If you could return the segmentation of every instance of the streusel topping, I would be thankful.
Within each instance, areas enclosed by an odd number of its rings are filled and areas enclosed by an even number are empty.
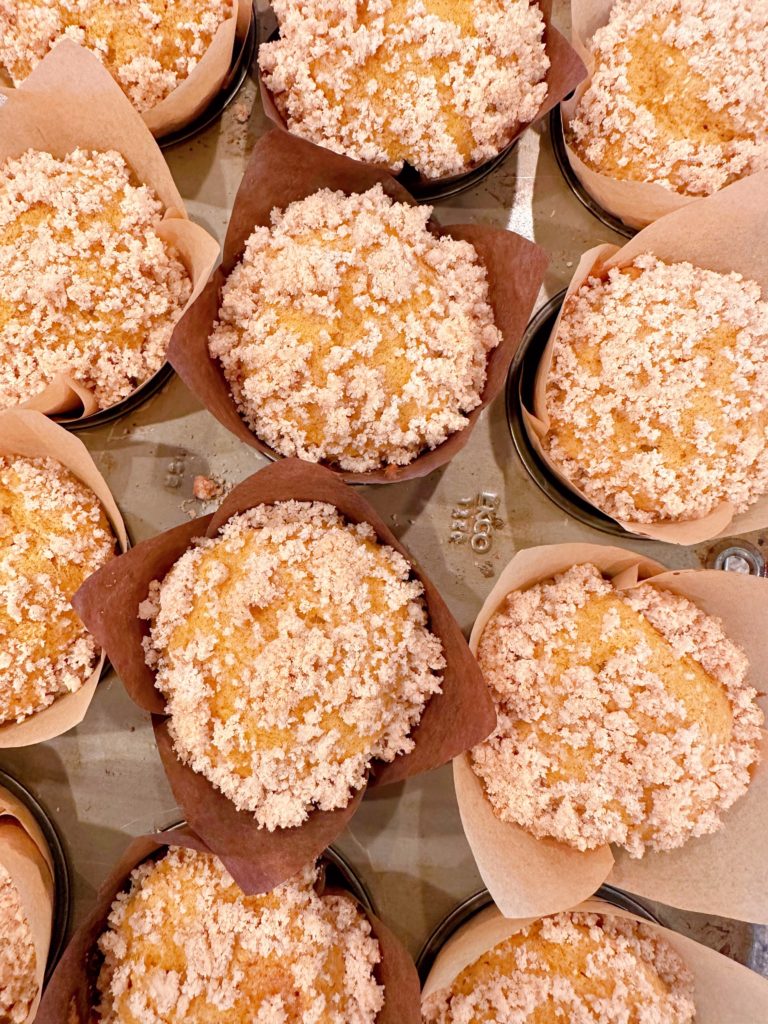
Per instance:
[[[389,761],[414,747],[410,734],[430,696],[439,691],[444,660],[440,640],[429,631],[421,582],[411,578],[410,564],[397,552],[379,542],[370,524],[348,524],[333,505],[289,501],[259,506],[228,520],[217,538],[201,540],[178,560],[162,582],[154,581],[139,614],[151,620],[151,632],[145,643],[148,664],[157,669],[156,684],[166,697],[172,738],[180,759],[205,776],[241,809],[252,811],[260,825],[269,829],[299,825],[314,807],[326,810],[347,806],[353,791],[363,787],[372,759]]]
[[[36,956],[29,924],[21,904],[17,888],[5,868],[0,864],[0,1024],[24,1024],[27,1020],[33,1003],[38,993],[38,984],[36,978]]]
[[[768,490],[768,304],[758,284],[735,273],[721,274],[685,262],[666,264],[646,252],[621,269],[611,269],[606,277],[591,277],[567,300],[553,349],[551,367],[546,386],[546,409],[551,425],[543,444],[553,462],[593,503],[618,520],[642,523],[698,519],[726,501],[739,513]]]
[[[92,673],[101,651],[70,605],[71,598],[85,579],[114,556],[114,538],[101,504],[92,491],[54,459],[0,456],[0,723],[19,721],[52,704],[58,696],[77,691]]]
[[[384,163],[398,172],[406,161],[429,178],[458,173],[499,153],[520,128],[533,120],[547,93],[545,77],[549,64],[543,40],[545,22],[537,3],[526,0],[402,0],[307,0],[299,5],[290,0],[275,0],[273,6],[280,25],[280,39],[261,46],[258,59],[268,86],[291,131],[315,143],[365,162]]]
[[[501,340],[489,303],[486,271],[470,243],[433,235],[426,226],[432,209],[392,201],[378,185],[364,193],[349,195],[325,189],[272,213],[272,226],[254,228],[242,258],[224,286],[220,318],[209,341],[211,354],[220,360],[241,413],[255,433],[278,452],[361,472],[387,464],[406,464],[466,426],[468,412],[480,405],[489,353]]]
[[[693,976],[676,951],[649,927],[639,922],[607,914],[573,912],[542,918],[500,943],[461,971],[449,988],[433,992],[422,1005],[423,1024],[561,1024],[566,1021],[572,1024],[692,1024],[695,1017]]]
[[[314,887],[318,870],[313,866],[265,895],[245,896],[215,856],[174,847],[157,861],[147,861],[132,872],[129,891],[118,894],[98,946],[105,958],[99,977],[99,1024],[290,1024],[374,1024],[385,997],[372,972],[382,956],[367,919],[352,900],[344,895],[318,895]]]
[[[43,390],[57,374],[67,374],[92,391],[101,409],[121,401],[160,368],[175,323],[192,291],[189,276],[173,248],[156,233],[164,209],[150,188],[137,183],[120,153],[75,151],[60,160],[45,152],[30,150],[18,159],[8,160],[0,171],[0,408],[18,405]]]
[[[509,594],[483,631],[477,657],[497,706],[498,724],[495,733],[471,752],[472,764],[497,815],[541,837],[552,837],[584,851],[611,842],[626,848],[632,857],[642,857],[646,848],[669,850],[722,827],[721,814],[746,792],[758,757],[763,717],[747,679],[749,666],[743,651],[726,636],[720,620],[708,615],[687,599],[647,583],[619,592],[591,564],[574,566],[551,580]]]
[[[764,0],[734,5],[718,0],[614,0],[608,24],[595,32],[591,45],[595,68],[591,84],[581,99],[568,129],[573,146],[589,167],[615,178],[658,183],[666,189],[692,195],[707,195],[748,174],[768,167],[768,3]]]
[[[7,71],[15,85],[20,85],[60,38],[69,38],[90,50],[106,67],[138,110],[144,111],[154,107],[187,78],[205,54],[220,24],[233,13],[231,0],[111,0],[107,4],[101,0],[0,0],[0,67]]]

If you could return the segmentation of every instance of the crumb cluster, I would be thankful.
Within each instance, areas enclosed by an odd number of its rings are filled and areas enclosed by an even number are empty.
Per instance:
[[[139,614],[152,622],[145,646],[148,664],[156,669],[156,685],[166,698],[172,738],[178,756],[268,829],[300,825],[314,807],[326,810],[347,806],[353,791],[363,787],[372,759],[389,761],[414,747],[410,734],[430,696],[439,691],[444,661],[441,642],[428,628],[423,588],[400,553],[380,543],[369,524],[348,524],[331,504],[290,501],[258,506],[229,520],[215,539],[202,539],[176,562],[162,582],[154,581]]]
[[[727,637],[720,622],[683,597],[646,583],[618,592],[592,564],[576,565],[553,579],[510,593],[487,625],[479,642],[478,660],[497,706],[498,724],[495,733],[471,752],[472,764],[497,815],[541,837],[552,837],[584,851],[610,842],[625,847],[632,857],[642,857],[646,848],[669,850],[722,827],[721,814],[746,792],[758,757],[763,717],[747,679],[749,666],[744,652]]]
[[[366,193],[347,195],[325,189],[272,213],[272,227],[256,227],[248,240],[243,257],[224,285],[219,319],[209,341],[210,353],[220,361],[242,415],[257,435],[279,453],[337,464],[345,470],[363,472],[388,464],[406,464],[466,426],[468,413],[482,402],[488,354],[501,340],[490,305],[486,270],[470,243],[432,234],[427,226],[432,209],[392,201],[378,184]]]
[[[221,23],[232,14],[232,0],[111,0],[107,4],[101,0],[0,0],[0,69],[4,68],[15,85],[20,85],[38,63],[61,38],[69,38],[93,52],[110,72],[137,109],[143,112],[157,105],[190,75],[204,55]]]
[[[553,463],[594,504],[618,520],[640,523],[689,520],[703,517],[727,501],[738,514],[768,490],[768,304],[758,284],[736,273],[724,274],[698,268],[686,262],[666,264],[646,252],[625,267],[611,269],[605,277],[591,277],[567,300],[554,346],[546,390],[546,409],[551,426],[542,443]]]
[[[459,173],[498,154],[524,125],[532,121],[548,93],[545,78],[549,63],[544,44],[544,19],[537,3],[526,0],[388,0],[308,0],[300,4],[287,0],[272,3],[280,25],[280,39],[260,46],[259,61],[267,85],[291,131],[315,143],[365,162],[382,163],[399,172],[405,161],[430,179]]]
[[[317,869],[313,865],[267,894],[246,897],[214,856],[174,847],[158,861],[147,861],[132,872],[129,891],[118,894],[98,946],[105,959],[98,979],[100,1024],[243,1024],[374,1024],[385,997],[372,972],[382,956],[367,919],[349,896],[316,894]]]
[[[30,1010],[38,992],[36,976],[36,956],[29,924],[21,904],[18,891],[7,871],[0,864],[0,1023],[5,1024],[24,1024],[27,1020]]]
[[[676,951],[651,928],[639,922],[608,914],[573,912],[542,918],[492,948],[458,974],[450,987],[433,992],[422,1005],[423,1024],[547,1024],[566,1020],[572,1024],[693,1024],[695,1013],[693,976]]]
[[[731,4],[716,0],[615,0],[608,24],[597,30],[590,45],[595,71],[567,129],[577,153],[591,169],[619,179],[654,182],[670,190],[692,195],[707,195],[750,173],[768,168],[768,20],[765,3]]]
[[[114,556],[114,537],[98,499],[82,482],[52,458],[0,457],[0,723],[18,722],[53,703],[60,696],[78,690],[92,673],[100,652],[93,637],[88,633],[71,606],[70,600],[84,580]]]

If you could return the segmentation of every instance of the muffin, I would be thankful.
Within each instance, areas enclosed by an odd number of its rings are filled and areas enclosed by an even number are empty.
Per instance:
[[[132,872],[129,891],[117,895],[98,945],[104,959],[98,978],[97,1024],[257,1024],[315,1022],[322,1024],[373,1024],[385,999],[373,973],[382,956],[368,921],[351,898],[342,894],[319,896],[315,890],[317,872],[314,866],[265,895],[245,896],[215,856],[174,847],[158,860],[145,862]]]
[[[38,992],[36,956],[30,926],[20,900],[18,891],[8,872],[0,864],[0,1024],[23,1024],[27,1021]]]
[[[692,1024],[695,1017],[693,977],[675,950],[649,927],[633,920],[597,913],[570,912],[542,918],[494,946],[460,972],[449,987],[435,991],[422,1003],[423,1024],[554,1024],[599,1021],[603,1024]]]
[[[406,162],[430,179],[459,173],[496,156],[537,113],[547,94],[546,74],[550,63],[544,45],[545,22],[538,4],[524,0],[394,0],[359,3],[348,0],[309,0],[298,5],[291,0],[277,0],[272,4],[280,24],[280,39],[260,46],[259,61],[265,83],[290,131],[317,144],[366,162],[383,164],[399,172]]]
[[[365,193],[348,195],[324,189],[271,214],[271,227],[257,226],[247,241],[242,259],[224,285],[218,321],[208,342],[211,355],[220,361],[239,411],[256,435],[280,454],[329,463],[347,471],[364,472],[386,465],[405,465],[467,426],[467,414],[481,404],[488,356],[501,340],[490,305],[486,271],[471,243],[432,234],[427,226],[432,209],[392,201],[378,184]]]
[[[100,409],[123,400],[161,367],[172,329],[191,293],[191,280],[176,251],[157,233],[164,209],[150,188],[137,182],[122,156],[116,151],[90,152],[77,149],[60,159],[41,151],[30,150],[0,167],[0,408],[20,405],[43,390],[58,375],[67,375],[92,392]]]
[[[266,829],[299,826],[313,809],[329,810],[347,806],[354,791],[364,787],[372,760],[390,761],[415,746],[410,734],[431,695],[439,691],[444,660],[440,640],[429,631],[423,591],[402,555],[380,543],[370,525],[347,523],[332,504],[286,501],[255,507],[230,519],[215,538],[200,540],[177,561],[162,581],[154,581],[138,613],[151,623],[145,642],[147,663],[156,670],[156,686],[166,698],[169,730],[177,756]]]
[[[746,793],[759,752],[763,716],[748,680],[749,665],[743,651],[726,636],[720,620],[705,613],[688,599],[648,583],[618,591],[592,564],[581,564],[523,590],[511,592],[487,624],[479,641],[478,660],[497,707],[498,729],[471,752],[471,762],[497,818],[517,824],[539,838],[550,837],[583,851],[613,842],[638,859],[649,849],[661,851],[680,847],[691,838],[721,829],[723,812]]]
[[[70,605],[70,600],[83,581],[114,556],[114,538],[103,508],[93,492],[63,466],[51,458],[0,457],[0,724],[19,722],[52,704],[58,697],[79,690],[95,669],[101,651]]]
[[[643,524],[696,520],[728,502],[735,513],[742,512],[768,489],[768,304],[758,284],[735,273],[716,273],[685,262],[665,263],[646,252],[625,266],[588,278],[566,301],[553,348],[545,398],[549,428],[542,445],[551,462],[591,503],[621,522]]]
[[[232,13],[232,0],[114,0],[110,3],[94,0],[3,0],[0,4],[0,70],[4,70],[14,85],[19,86],[60,39],[69,38],[88,49],[102,62],[137,109],[142,112],[154,107],[187,78],[205,54],[218,28]]]
[[[768,20],[764,3],[730,4],[717,0],[614,0],[607,25],[596,31],[590,44],[594,72],[566,130],[568,140],[578,156],[592,170],[620,180],[655,183],[671,191],[692,196],[708,195],[748,174],[768,167]]]

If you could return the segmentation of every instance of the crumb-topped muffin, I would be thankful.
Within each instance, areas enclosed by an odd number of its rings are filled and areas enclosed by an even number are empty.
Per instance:
[[[24,1024],[27,1020],[38,993],[38,984],[36,976],[36,956],[29,923],[20,900],[18,890],[5,868],[0,864],[0,1024]]]
[[[54,459],[0,456],[0,723],[19,722],[53,703],[59,696],[77,691],[92,673],[101,652],[71,606],[70,600],[83,581],[114,556],[115,540],[103,509],[94,492]]]
[[[428,178],[457,174],[498,154],[536,114],[547,94],[546,75],[549,63],[544,44],[544,20],[539,6],[531,0],[380,0],[307,0],[299,5],[289,0],[275,0],[273,6],[280,25],[280,39],[260,46],[259,61],[267,85],[291,131],[315,143],[365,162],[384,164],[399,172],[405,161]]]
[[[374,969],[382,957],[368,921],[351,898],[344,895],[318,895],[314,887],[318,873],[314,866],[265,895],[245,896],[215,856],[175,847],[158,860],[145,862],[132,872],[129,891],[117,895],[98,946],[105,959],[98,980],[97,1024],[299,1024],[373,1024],[384,1002],[384,990],[375,980]]]
[[[688,599],[647,583],[618,592],[592,564],[583,564],[521,591],[511,592],[482,631],[477,658],[497,706],[498,725],[492,736],[471,751],[471,763],[498,818],[520,825],[539,838],[551,837],[584,851],[612,842],[625,848],[632,857],[642,857],[646,849],[667,850],[682,846],[689,838],[719,830],[722,813],[746,792],[759,752],[763,716],[747,678],[749,666],[743,651],[726,636],[720,620],[705,613]]]
[[[268,829],[300,825],[314,808],[327,810],[347,806],[353,791],[364,786],[371,760],[391,761],[414,746],[410,734],[430,696],[439,691],[444,660],[440,640],[429,631],[421,582],[411,578],[410,566],[398,552],[380,543],[370,524],[350,524],[329,504],[288,501],[258,506],[229,519],[216,538],[200,540],[176,562],[162,582],[154,581],[139,614],[152,622],[145,644],[148,664],[156,669],[156,685],[167,699],[171,735],[178,756]]]
[[[423,1024],[588,1024],[692,1024],[695,1017],[693,976],[676,951],[645,924],[609,914],[573,912],[542,918],[491,948],[459,973],[450,986],[431,993],[422,1005]]]
[[[174,248],[156,233],[164,209],[150,188],[137,182],[120,153],[75,150],[62,159],[31,149],[17,159],[8,160],[0,169],[0,408],[19,405],[43,390],[58,375],[68,375],[93,393],[100,409],[121,401],[161,367],[173,327],[191,293],[191,281]]]
[[[666,264],[647,252],[604,276],[588,278],[565,302],[546,384],[546,410],[550,425],[542,446],[555,466],[595,505],[616,519],[638,524],[699,519],[727,501],[738,514],[768,490],[768,304],[758,284],[735,273],[721,274],[683,262]]]
[[[241,414],[254,432],[279,453],[332,464],[361,473],[388,464],[404,465],[467,425],[467,414],[482,402],[488,355],[502,340],[491,311],[486,271],[471,243],[433,234],[426,228],[432,208],[393,202],[378,184],[366,193],[347,195],[325,189],[272,213],[272,227],[255,227],[241,259],[224,285],[219,319],[209,341],[211,355],[219,359]]]
[[[18,87],[60,38],[68,38],[87,48],[99,58],[137,109],[142,112],[154,107],[187,78],[203,57],[221,23],[232,14],[232,0],[112,0],[108,3],[98,0],[3,0],[0,4],[0,66]]]
[[[693,196],[707,195],[748,174],[768,167],[768,20],[764,3],[724,3],[720,0],[614,0],[607,25],[596,31],[590,45],[595,70],[589,87],[581,97],[567,131],[571,145],[589,168],[616,179],[656,183],[670,190]]]

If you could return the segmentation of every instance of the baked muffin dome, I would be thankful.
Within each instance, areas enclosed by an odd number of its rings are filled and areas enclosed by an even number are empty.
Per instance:
[[[69,375],[93,393],[100,408],[110,407],[131,393],[161,367],[173,327],[192,291],[189,276],[173,248],[156,233],[164,211],[151,189],[136,182],[120,153],[75,150],[60,160],[45,152],[30,150],[17,159],[8,160],[0,169],[0,408],[18,405],[42,391],[59,374]]]
[[[314,888],[316,869],[312,867],[265,895],[245,896],[215,856],[175,847],[158,860],[145,862],[132,872],[130,890],[117,896],[98,946],[105,958],[99,977],[98,1024],[249,1024],[274,1021],[331,1024],[373,1024],[385,999],[373,975],[381,953],[368,921],[351,898],[344,895],[318,895]]]
[[[718,0],[614,0],[608,24],[595,32],[591,45],[594,71],[590,86],[583,95],[568,128],[569,141],[580,158],[592,169],[616,179],[656,183],[670,190],[693,196],[707,195],[748,174],[768,167],[768,21],[764,3],[729,4]]]
[[[692,975],[675,950],[649,927],[629,919],[606,914],[573,912],[542,918],[492,948],[460,972],[449,988],[433,992],[422,1005],[424,1024],[551,1024],[600,1020],[601,1024],[692,1024],[695,1017]]]
[[[114,556],[115,541],[108,520],[95,494],[68,470],[51,458],[0,457],[0,723],[19,722],[53,703],[58,697],[78,690],[94,671],[100,651],[69,602],[84,580]]]
[[[366,162],[382,163],[399,172],[405,161],[429,178],[456,174],[498,155],[522,126],[532,121],[547,95],[545,77],[549,64],[543,40],[545,22],[537,4],[528,0],[396,0],[307,0],[299,5],[290,0],[275,0],[273,6],[280,25],[280,39],[261,46],[258,61],[278,108],[292,132],[322,146]]]
[[[25,1024],[38,992],[38,984],[36,976],[36,957],[30,926],[20,900],[18,891],[8,872],[0,864],[0,1023],[5,1024]]]
[[[220,360],[241,414],[255,433],[280,454],[336,464],[346,470],[362,472],[388,464],[404,465],[467,425],[467,414],[480,404],[485,383],[488,354],[501,340],[489,303],[486,271],[471,243],[433,235],[426,227],[432,209],[394,202],[377,185],[365,193],[349,195],[325,189],[272,213],[272,228],[257,227],[250,236],[242,259],[224,286],[219,319],[209,341],[211,354]]]
[[[259,824],[270,829],[300,825],[314,807],[326,810],[347,806],[353,792],[364,785],[371,760],[391,761],[414,746],[410,734],[430,696],[439,690],[444,662],[440,640],[429,631],[422,588],[402,555],[380,543],[369,524],[348,524],[331,504],[288,501],[257,507],[229,519],[216,538],[203,540],[179,559],[161,583],[154,582],[139,614],[152,620],[150,635],[145,642],[148,663],[157,669],[156,684],[167,699],[171,735],[179,758],[208,779],[241,809],[253,812]]]
[[[478,661],[497,705],[498,725],[492,736],[471,751],[472,766],[497,817],[525,828],[538,838],[551,837],[584,851],[612,842],[627,849],[632,857],[642,857],[646,849],[671,850],[691,838],[719,830],[722,813],[748,790],[751,768],[757,763],[763,717],[747,679],[749,665],[743,652],[726,635],[720,622],[683,597],[646,583],[618,592],[593,565],[584,563],[525,590],[511,592],[483,630],[478,649]]]
[[[546,409],[551,427],[542,444],[555,466],[598,507],[619,520],[638,524],[699,519],[727,501],[738,514],[768,490],[768,304],[758,285],[736,273],[720,274],[684,262],[665,264],[650,254],[642,254],[626,267],[610,270],[606,277],[591,277],[566,300],[546,385]]]

